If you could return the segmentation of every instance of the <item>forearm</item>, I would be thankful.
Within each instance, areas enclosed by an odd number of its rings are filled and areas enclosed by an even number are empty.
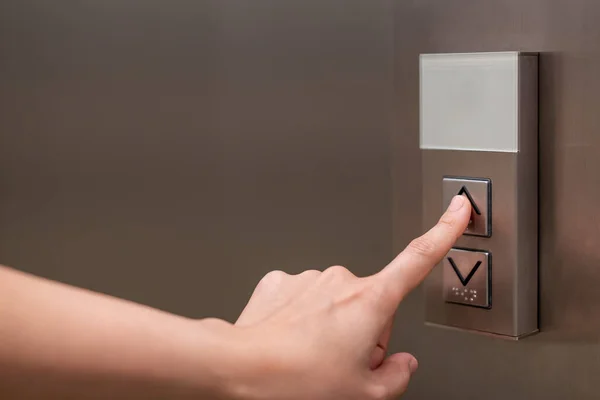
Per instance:
[[[221,398],[227,394],[232,361],[231,350],[226,344],[229,329],[211,321],[198,322],[118,299],[31,276],[0,266],[0,398],[79,398],[108,398],[112,399],[153,398]]]

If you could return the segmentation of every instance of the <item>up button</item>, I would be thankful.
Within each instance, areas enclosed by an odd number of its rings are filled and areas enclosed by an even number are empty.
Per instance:
[[[447,176],[443,178],[442,191],[443,189],[443,210],[448,207],[453,197],[457,195],[464,195],[471,202],[472,212],[471,219],[464,234],[467,235],[487,237],[491,237],[492,232],[491,215],[491,185],[491,180],[484,178],[452,177]]]

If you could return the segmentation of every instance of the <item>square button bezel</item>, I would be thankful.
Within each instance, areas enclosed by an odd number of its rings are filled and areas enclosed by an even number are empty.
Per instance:
[[[443,297],[445,302],[480,308],[490,309],[492,304],[491,291],[492,256],[490,251],[454,247],[445,257],[442,264],[443,268]],[[474,272],[470,274],[477,262],[482,262]]]
[[[451,176],[443,176],[442,185],[443,211],[448,207],[453,197],[458,194],[463,194],[468,198],[472,205],[473,210],[471,220],[463,235],[484,237],[488,238],[492,236],[492,184],[491,179],[486,178]]]

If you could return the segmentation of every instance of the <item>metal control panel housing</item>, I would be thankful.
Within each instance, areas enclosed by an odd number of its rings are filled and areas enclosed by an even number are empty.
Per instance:
[[[464,195],[472,204],[472,218],[464,234],[426,280],[426,324],[495,335],[506,338],[519,339],[538,331],[538,177],[537,54],[514,52],[493,53],[425,54],[420,56],[420,146],[422,155],[424,230],[434,225],[455,194]]]

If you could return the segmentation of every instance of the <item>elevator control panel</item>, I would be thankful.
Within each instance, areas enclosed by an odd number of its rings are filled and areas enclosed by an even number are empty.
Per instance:
[[[456,194],[464,196],[471,205],[471,218],[464,233],[426,280],[426,324],[437,327],[444,327],[514,339],[521,339],[538,331],[538,208],[537,179],[538,151],[537,81],[538,57],[536,53],[511,52],[422,54],[420,58],[420,147],[422,154],[423,219],[424,229],[433,226]]]

